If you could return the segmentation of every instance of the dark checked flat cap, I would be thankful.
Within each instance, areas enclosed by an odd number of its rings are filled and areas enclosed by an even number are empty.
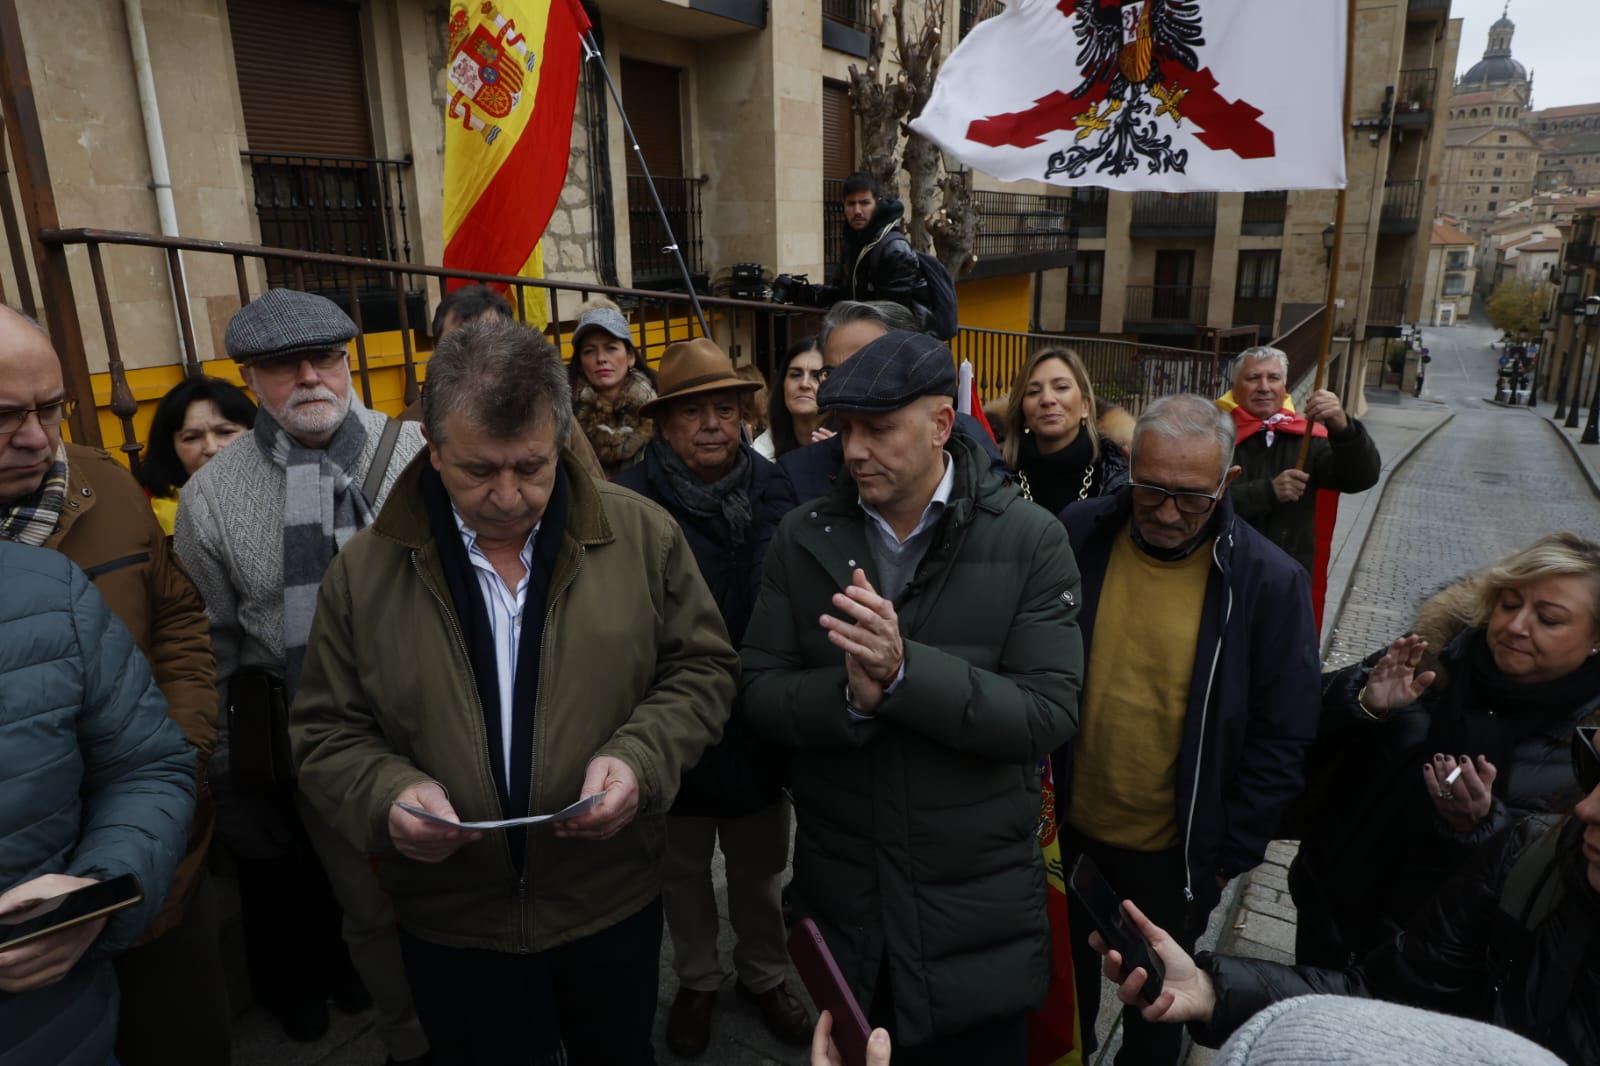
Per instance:
[[[899,409],[924,396],[935,395],[954,398],[957,390],[957,377],[952,353],[943,343],[925,334],[903,331],[892,331],[866,344],[829,374],[819,391],[818,406],[825,411],[887,412]]]
[[[242,364],[265,358],[302,352],[323,351],[345,344],[357,335],[357,327],[345,312],[326,297],[285,288],[274,288],[236,313],[228,324],[225,335],[225,346],[230,357]]]

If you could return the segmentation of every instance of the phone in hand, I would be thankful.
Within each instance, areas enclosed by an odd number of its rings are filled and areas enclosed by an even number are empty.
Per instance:
[[[20,910],[0,916],[0,951],[8,950],[68,928],[138,904],[143,900],[142,887],[134,874],[124,874],[43,900],[37,901]]]
[[[1148,976],[1139,996],[1148,1003],[1154,1003],[1162,990],[1164,982],[1164,965],[1149,944],[1128,918],[1122,907],[1122,899],[1087,855],[1082,855],[1075,863],[1067,885],[1087,913],[1107,945],[1121,955],[1124,975],[1142,967]]]
[[[818,1009],[829,1011],[832,1017],[832,1039],[844,1066],[865,1066],[870,1026],[831,953],[821,932],[812,919],[806,918],[796,924],[788,941],[789,953],[806,988]]]

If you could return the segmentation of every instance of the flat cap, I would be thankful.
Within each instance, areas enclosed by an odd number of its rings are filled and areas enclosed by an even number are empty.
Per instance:
[[[322,296],[285,288],[273,288],[235,313],[225,331],[225,345],[228,355],[241,364],[265,358],[301,352],[325,350],[345,344],[358,335],[357,327],[347,314],[330,300]]]
[[[954,398],[957,390],[957,377],[952,353],[943,343],[926,334],[903,331],[892,331],[866,344],[829,374],[819,390],[818,405],[824,411],[886,412],[900,409],[923,396],[936,395]]]

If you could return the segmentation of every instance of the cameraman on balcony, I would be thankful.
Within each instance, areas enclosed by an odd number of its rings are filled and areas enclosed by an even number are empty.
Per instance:
[[[917,255],[903,230],[904,205],[896,199],[881,199],[881,188],[876,178],[859,170],[846,178],[843,188],[844,235],[840,266],[831,286],[823,290],[819,303],[825,307],[839,300],[872,301],[892,301],[906,307],[916,319],[919,331],[928,331],[931,322],[933,301]]]

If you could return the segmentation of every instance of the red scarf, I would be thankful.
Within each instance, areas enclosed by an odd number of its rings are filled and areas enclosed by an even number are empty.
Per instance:
[[[1264,430],[1270,433],[1280,432],[1295,436],[1304,436],[1308,422],[1304,416],[1296,412],[1284,409],[1265,420],[1259,419],[1241,406],[1235,406],[1230,412],[1236,424],[1236,445]],[[1313,423],[1312,428],[1313,437],[1328,437],[1328,431],[1321,423]]]

